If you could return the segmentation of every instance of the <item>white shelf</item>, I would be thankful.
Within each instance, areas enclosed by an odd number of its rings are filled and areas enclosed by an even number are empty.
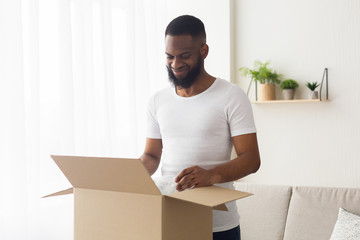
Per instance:
[[[262,104],[279,103],[302,103],[319,102],[328,102],[329,100],[312,99],[296,99],[292,100],[276,100],[260,101],[252,101],[253,104]]]

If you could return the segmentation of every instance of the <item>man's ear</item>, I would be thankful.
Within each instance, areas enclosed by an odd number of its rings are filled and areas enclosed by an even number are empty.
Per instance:
[[[207,57],[209,50],[209,46],[205,43],[201,46],[200,51],[200,53],[203,59],[205,59]]]

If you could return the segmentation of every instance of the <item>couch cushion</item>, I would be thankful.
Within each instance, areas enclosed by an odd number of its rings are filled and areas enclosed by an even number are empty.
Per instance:
[[[326,240],[330,239],[338,215],[339,207],[342,207],[353,213],[358,214],[360,213],[360,189],[332,188],[310,187],[294,187],[288,213],[284,239],[287,240]]]
[[[240,215],[241,237],[242,240],[283,240],[287,212],[291,195],[291,186],[284,186],[266,185],[246,183],[239,182],[235,182],[235,189],[252,193],[255,195],[237,201],[238,210]]]
[[[360,216],[357,215],[349,212],[342,208],[341,209],[340,207],[337,221],[335,225],[334,230],[331,236],[330,240],[340,240],[344,239],[349,240],[356,240],[360,239]]]

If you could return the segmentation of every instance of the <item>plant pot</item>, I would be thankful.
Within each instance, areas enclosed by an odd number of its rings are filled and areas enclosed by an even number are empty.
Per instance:
[[[318,95],[318,91],[310,91],[309,95],[309,99],[318,99],[319,98]]]
[[[275,84],[259,84],[258,87],[258,101],[262,101],[275,100]]]
[[[295,89],[283,89],[282,91],[284,100],[293,100],[295,95]]]

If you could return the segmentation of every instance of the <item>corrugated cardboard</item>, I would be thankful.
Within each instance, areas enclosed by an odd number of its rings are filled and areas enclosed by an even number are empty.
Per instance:
[[[252,194],[213,186],[192,189],[167,195],[162,195],[147,172],[140,159],[109,158],[99,157],[55,156],[51,156],[73,187],[68,189],[51,194],[44,197],[55,196],[74,193],[75,215],[74,240],[140,240],[144,239],[151,240],[212,240],[212,209],[227,211],[225,203],[251,195]]]

